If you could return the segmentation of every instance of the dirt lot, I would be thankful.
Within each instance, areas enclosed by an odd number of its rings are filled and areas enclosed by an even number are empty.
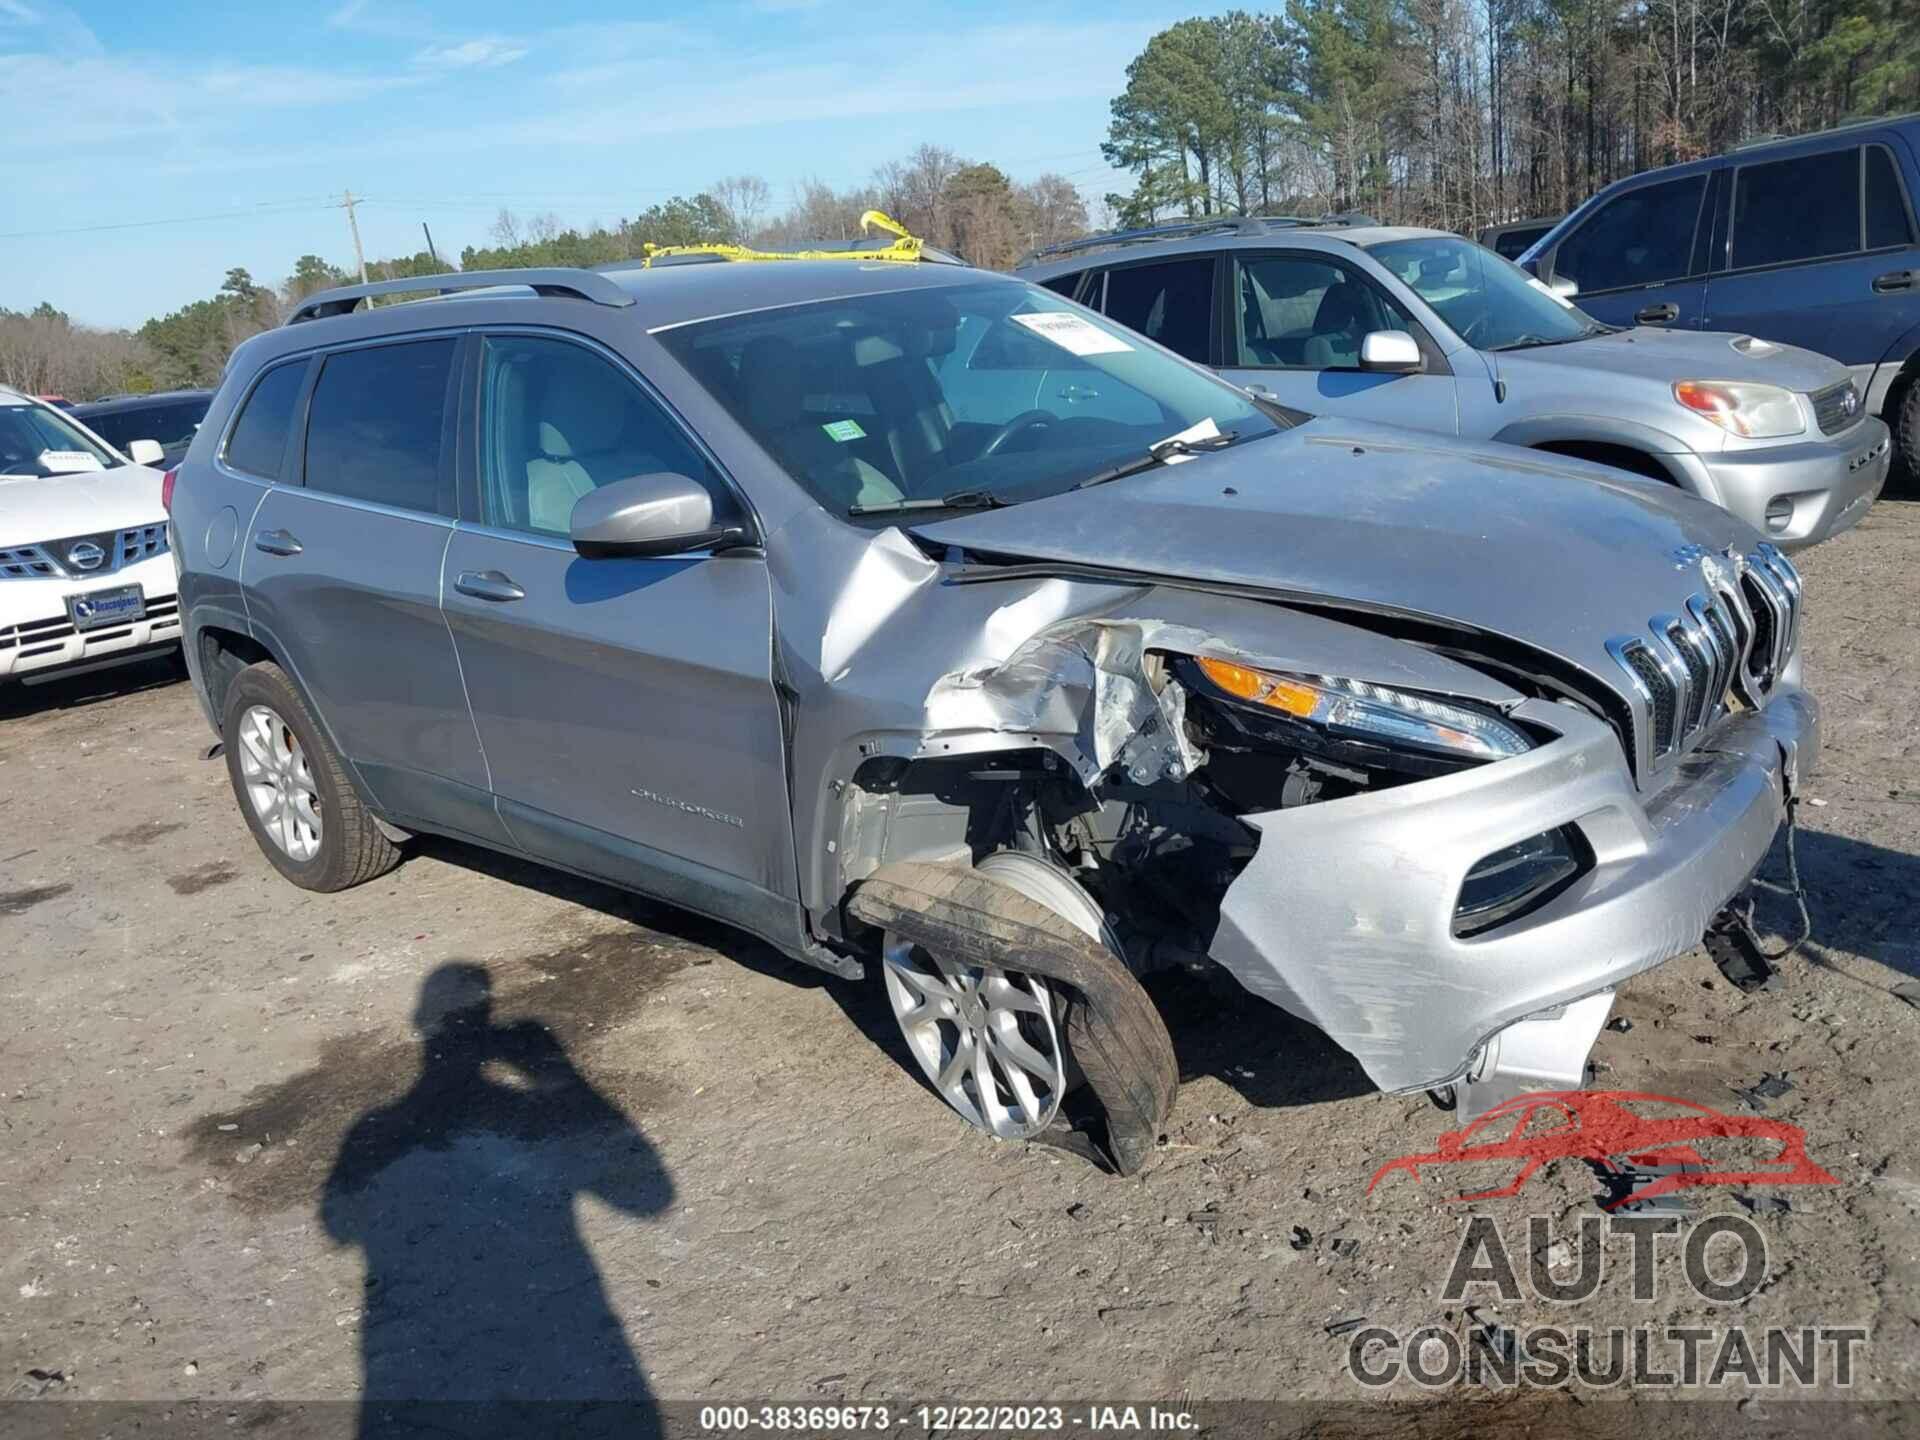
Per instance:
[[[1600,1082],[1792,1121],[1838,1185],[1765,1191],[1791,1205],[1754,1214],[1770,1248],[1765,1285],[1738,1306],[1714,1307],[1685,1289],[1676,1245],[1660,1250],[1657,1300],[1634,1301],[1622,1262],[1582,1304],[1480,1297],[1472,1313],[1441,1294],[1469,1213],[1550,1217],[1559,1236],[1596,1209],[1590,1172],[1561,1164],[1508,1199],[1450,1205],[1448,1177],[1366,1186],[1383,1160],[1432,1146],[1448,1119],[1419,1098],[1381,1096],[1319,1035],[1258,1004],[1219,998],[1183,978],[1160,984],[1185,1078],[1164,1151],[1141,1180],[1116,1181],[1055,1150],[992,1145],[952,1117],[908,1069],[876,992],[823,979],[712,925],[471,849],[424,842],[392,876],[340,897],[309,896],[280,881],[253,848],[189,690],[164,665],[5,697],[0,720],[0,1397],[350,1401],[362,1395],[651,1395],[673,1400],[1012,1400],[1354,1397],[1339,1320],[1467,1332],[1478,1324],[1865,1324],[1857,1395],[1920,1399],[1920,1011],[1889,992],[1920,971],[1920,501],[1890,497],[1855,532],[1807,556],[1811,684],[1827,705],[1827,747],[1799,840],[1817,934],[1770,994],[1741,995],[1699,950],[1630,985],[1617,1008],[1633,1028],[1602,1035]],[[1688,1218],[1749,1213],[1734,1190],[1693,1191]],[[1790,1092],[1748,1102],[1733,1091],[1784,1072]]]

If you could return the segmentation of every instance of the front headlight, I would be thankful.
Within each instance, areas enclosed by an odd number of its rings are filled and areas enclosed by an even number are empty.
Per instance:
[[[1212,658],[1197,657],[1198,669],[1211,685],[1238,702],[1289,717],[1341,739],[1399,750],[1411,750],[1460,762],[1485,762],[1522,754],[1533,747],[1521,730],[1488,713],[1365,682],[1321,676],[1299,676],[1263,671]]]
[[[1731,433],[1748,438],[1781,438],[1803,433],[1806,421],[1795,393],[1781,387],[1745,382],[1684,380],[1673,384],[1672,393],[1679,404]]]

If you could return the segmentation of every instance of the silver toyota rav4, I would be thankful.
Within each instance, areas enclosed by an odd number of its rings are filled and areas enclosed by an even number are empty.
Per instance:
[[[1359,216],[1309,222],[1267,217],[1220,217],[1088,238],[1054,247],[1021,273],[1218,370],[1250,392],[1318,414],[1377,421],[1576,456],[1655,478],[1722,505],[1790,552],[1835,536],[1865,517],[1888,477],[1893,447],[1886,424],[1868,414],[1847,367],[1826,356],[1744,335],[1657,328],[1678,313],[1672,304],[1645,306],[1631,329],[1605,325],[1492,251],[1442,231],[1377,226]],[[1097,413],[1102,400],[1088,395],[1078,408]]]
[[[1469,1115],[1523,1088],[1574,1088],[1620,982],[1687,949],[1758,866],[1817,751],[1818,709],[1799,681],[1800,578],[1743,521],[1688,495],[1579,461],[1298,413],[1265,402],[1041,287],[957,265],[871,257],[435,278],[454,297],[356,309],[393,283],[325,293],[240,350],[169,493],[189,662],[245,818],[270,863],[299,886],[336,891],[391,869],[412,832],[437,832],[634,889],[738,926],[800,960],[852,979],[874,967],[928,1083],[965,1119],[998,1138],[1072,1137],[1129,1171],[1148,1154],[1174,1095],[1174,1053],[1140,977],[1161,967],[1221,967],[1250,992],[1324,1029],[1387,1091],[1451,1090]]]

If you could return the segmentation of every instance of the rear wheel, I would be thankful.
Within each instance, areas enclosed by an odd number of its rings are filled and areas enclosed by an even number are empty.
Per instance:
[[[1896,459],[1902,464],[1908,486],[1920,485],[1920,372],[1905,379],[1898,398],[1889,415],[1895,443]]]
[[[324,736],[295,685],[277,665],[265,661],[248,666],[235,677],[226,692],[223,737],[229,775],[241,812],[267,860],[285,877],[305,889],[327,892],[349,888],[390,870],[400,859],[400,851],[383,835],[346,777],[344,763]]]

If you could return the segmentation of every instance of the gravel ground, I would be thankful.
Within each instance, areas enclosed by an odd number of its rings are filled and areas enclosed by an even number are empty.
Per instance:
[[[1891,991],[1920,972],[1920,577],[1920,501],[1890,495],[1856,531],[1806,556],[1810,682],[1827,707],[1827,751],[1803,809],[1799,851],[1816,929],[1773,993],[1740,994],[1698,950],[1630,984],[1596,1052],[1601,1083],[1791,1121],[1838,1185],[1752,1192],[1768,1253],[1765,1283],[1738,1305],[1712,1306],[1685,1287],[1677,1243],[1658,1250],[1655,1300],[1635,1300],[1619,1240],[1598,1293],[1575,1304],[1442,1294],[1470,1213],[1495,1217],[1523,1266],[1525,1217],[1543,1215],[1560,1237],[1597,1210],[1591,1172],[1561,1163],[1509,1198],[1460,1205],[1446,1176],[1366,1185],[1383,1160],[1430,1147],[1449,1122],[1422,1099],[1379,1095],[1323,1037],[1274,1011],[1176,977],[1157,984],[1184,1074],[1165,1149],[1141,1179],[1120,1182],[1048,1148],[995,1145],[964,1128],[910,1073],[877,990],[827,980],[728,932],[625,895],[456,845],[423,842],[394,874],[343,896],[311,896],[282,883],[253,848],[190,692],[165,665],[0,696],[0,1398],[238,1402],[545,1394],[713,1401],[1354,1398],[1339,1321],[1450,1331],[1553,1324],[1866,1325],[1854,1395],[1920,1399],[1920,1160],[1915,1141],[1920,1011]],[[1734,1189],[1690,1194],[1686,1223],[1749,1213]],[[1775,1073],[1793,1089],[1749,1102],[1733,1093]],[[1760,919],[1784,931],[1792,911],[1770,901]]]

